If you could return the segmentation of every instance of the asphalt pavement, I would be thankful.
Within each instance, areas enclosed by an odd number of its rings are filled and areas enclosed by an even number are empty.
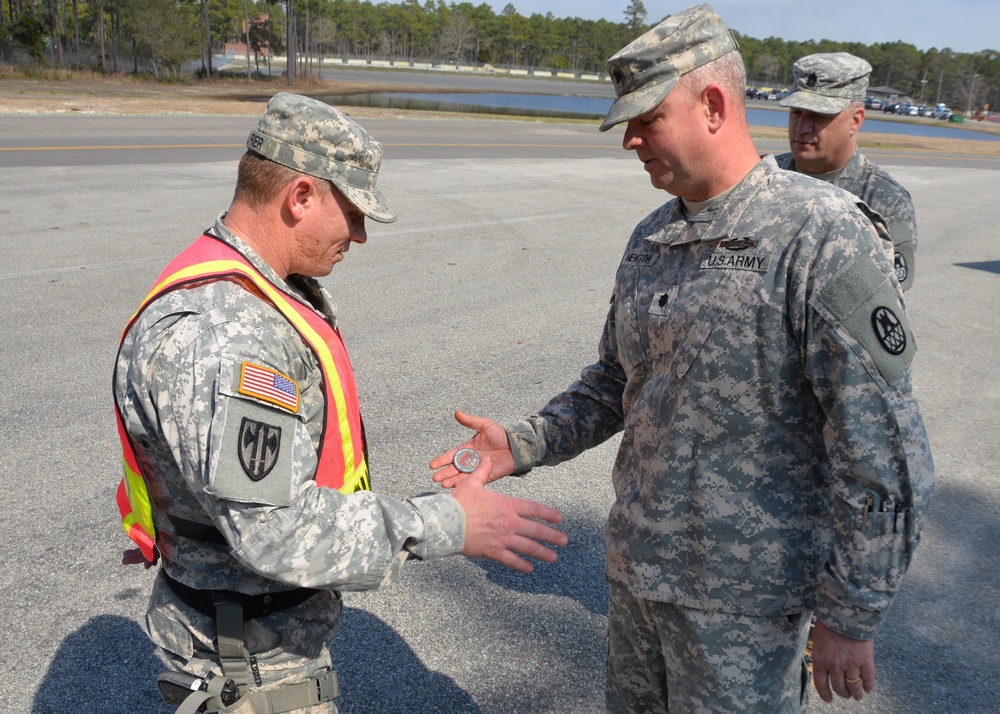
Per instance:
[[[196,137],[178,124],[154,118],[114,119],[94,146],[157,144],[167,148],[70,150],[72,123],[0,116],[0,137],[22,132],[19,151],[0,153],[0,305],[0,364],[5,380],[0,395],[0,593],[0,712],[166,713],[152,683],[160,666],[140,627],[153,573],[118,564],[125,542],[113,498],[121,471],[110,397],[111,368],[120,331],[164,264],[222,212],[231,198],[238,148],[253,120],[201,124]],[[529,413],[572,380],[594,357],[617,263],[632,226],[668,197],[650,187],[638,161],[618,148],[614,133],[587,140],[576,125],[446,121],[378,120],[371,130],[393,135],[380,183],[400,221],[372,227],[367,245],[355,246],[324,282],[335,296],[359,381],[376,490],[403,497],[434,489],[426,462],[466,437],[451,415],[456,408],[506,421]],[[933,445],[938,481],[923,544],[876,643],[878,685],[866,702],[825,705],[816,698],[809,712],[912,714],[983,714],[1000,710],[992,685],[1000,663],[995,637],[1000,628],[1000,485],[994,473],[1000,461],[997,306],[1000,299],[1000,244],[997,239],[1000,162],[935,164],[888,152],[878,159],[913,193],[920,229],[916,283],[906,302],[919,345],[913,378]],[[601,529],[613,497],[609,480],[617,439],[566,464],[495,484],[497,490],[550,504],[563,512],[570,541],[557,562],[521,576],[491,563],[461,558],[408,565],[399,581],[381,592],[345,594],[345,619],[332,647],[341,682],[340,712],[602,713],[607,595]]]

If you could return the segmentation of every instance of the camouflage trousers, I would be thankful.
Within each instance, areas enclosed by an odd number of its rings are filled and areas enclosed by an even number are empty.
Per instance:
[[[609,714],[766,714],[798,714],[807,708],[810,680],[803,658],[811,619],[811,612],[786,616],[756,617],[701,611],[638,598],[614,583],[610,590],[606,703]]]
[[[256,660],[261,684],[258,690],[270,690],[315,678],[332,669],[329,645],[340,623],[342,604],[338,593],[322,592],[295,607],[246,621],[245,641],[248,651]],[[215,619],[190,608],[176,596],[165,581],[161,570],[155,582],[146,616],[146,631],[152,642],[160,648],[162,657],[171,669],[199,677],[222,676],[220,661],[215,645],[216,633]],[[337,709],[332,701],[318,706],[297,709],[290,714],[337,714]],[[240,714],[257,714],[245,705],[223,710]]]

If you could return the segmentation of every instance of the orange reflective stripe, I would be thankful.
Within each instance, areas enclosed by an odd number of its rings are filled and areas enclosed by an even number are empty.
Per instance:
[[[252,282],[282,314],[313,349],[320,362],[335,409],[338,432],[341,437],[341,450],[343,461],[343,483],[337,487],[347,494],[367,486],[367,466],[365,462],[363,449],[355,450],[354,440],[361,435],[353,433],[349,417],[348,403],[340,372],[330,346],[311,323],[308,314],[304,315],[285,295],[250,266],[238,260],[211,260],[188,266],[172,274],[158,284],[154,291],[161,292],[189,280],[234,273],[244,276]],[[311,308],[302,307],[321,321]],[[329,469],[323,469],[323,476],[329,478]],[[326,325],[332,334],[333,329]]]
[[[201,280],[238,276],[247,279],[283,316],[299,334],[317,357],[324,377],[326,414],[315,479],[318,486],[335,488],[346,494],[371,487],[364,449],[364,441],[355,382],[349,357],[339,333],[310,307],[288,296],[270,282],[234,249],[214,237],[203,235],[172,261],[130,319],[122,333],[119,350],[129,331],[149,304],[168,291]],[[155,561],[155,530],[149,493],[119,408],[116,403],[117,424],[122,445],[125,476],[119,486],[117,499],[124,531],[139,547],[145,558],[151,562]],[[336,431],[340,439],[327,439]]]

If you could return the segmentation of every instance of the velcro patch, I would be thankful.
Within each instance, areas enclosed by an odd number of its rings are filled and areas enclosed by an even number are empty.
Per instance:
[[[296,414],[299,408],[299,388],[297,383],[281,373],[266,367],[245,362],[242,364],[239,385],[237,389],[239,393],[259,399],[278,406]]]
[[[916,348],[906,315],[899,301],[895,285],[867,256],[860,256],[837,279],[823,290],[820,298],[832,314],[863,347],[887,382],[893,385],[904,375],[914,356]]]

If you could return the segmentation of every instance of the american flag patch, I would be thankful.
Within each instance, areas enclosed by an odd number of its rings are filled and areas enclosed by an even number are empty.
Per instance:
[[[277,371],[264,367],[245,362],[242,366],[238,392],[276,405],[294,413],[298,411],[299,401],[299,392],[298,385],[292,380]]]

